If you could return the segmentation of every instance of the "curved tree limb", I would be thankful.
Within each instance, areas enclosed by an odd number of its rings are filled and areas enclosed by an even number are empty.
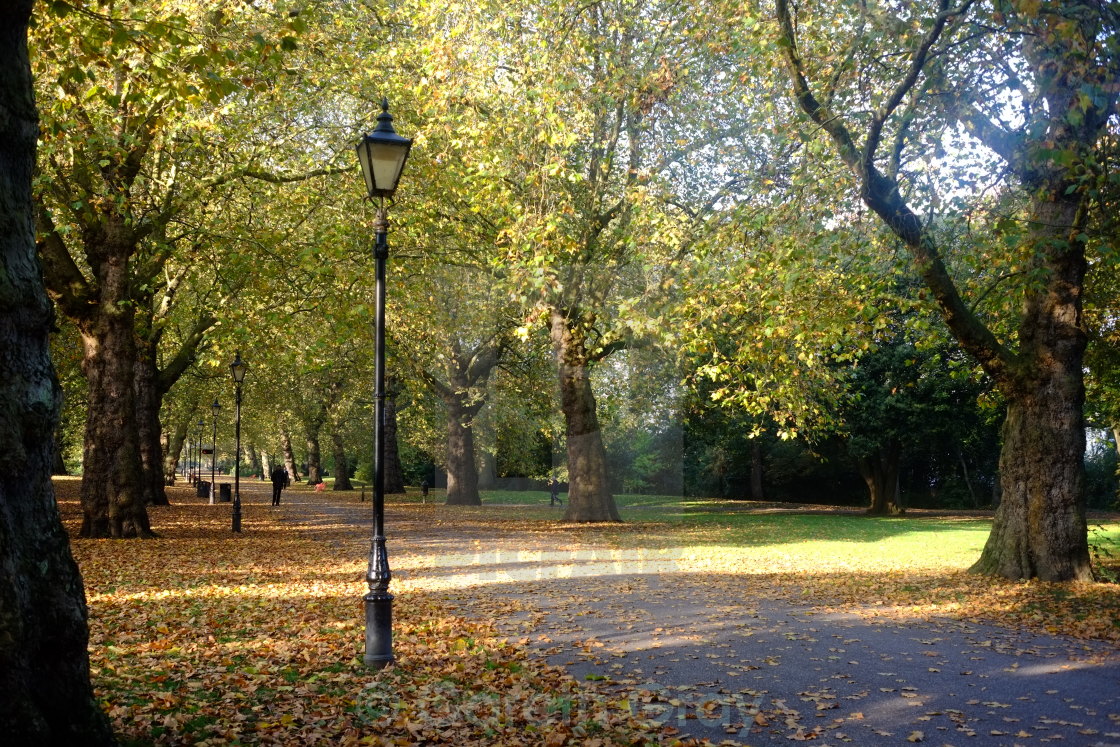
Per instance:
[[[776,0],[775,4],[779,26],[779,45],[784,56],[795,100],[806,115],[829,135],[841,159],[860,181],[862,199],[909,248],[916,270],[933,293],[947,324],[965,349],[975,356],[986,372],[998,382],[1010,384],[1016,356],[1012,351],[1002,345],[964,301],[946,267],[934,238],[900,195],[897,181],[881,173],[873,162],[883,122],[872,123],[864,148],[860,149],[842,117],[823,106],[813,94],[798,50],[788,0]],[[961,10],[941,11],[935,20],[938,35],[926,34],[921,47],[923,59],[927,59],[929,50],[949,19]],[[897,86],[891,101],[898,99],[913,87],[917,74],[912,66],[907,78],[911,82]],[[880,109],[880,116],[885,116],[897,106],[897,101]]]

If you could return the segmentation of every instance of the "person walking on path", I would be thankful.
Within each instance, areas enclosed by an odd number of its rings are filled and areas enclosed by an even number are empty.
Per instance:
[[[276,506],[280,505],[280,499],[282,490],[288,483],[288,477],[287,472],[283,466],[277,465],[271,473],[271,480],[273,488],[271,505]]]

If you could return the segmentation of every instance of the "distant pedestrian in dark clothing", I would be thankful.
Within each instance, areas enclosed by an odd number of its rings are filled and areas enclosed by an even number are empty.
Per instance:
[[[554,478],[550,480],[550,506],[557,505],[563,505],[559,495],[559,482]]]
[[[423,499],[427,498],[429,494],[429,483],[425,478],[420,484]]]
[[[272,506],[276,506],[280,505],[280,500],[282,489],[287,486],[288,478],[286,469],[282,466],[277,465],[271,473],[271,480],[273,488],[272,497]]]

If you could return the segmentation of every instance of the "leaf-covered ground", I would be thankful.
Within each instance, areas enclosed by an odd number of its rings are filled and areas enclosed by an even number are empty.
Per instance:
[[[681,739],[674,728],[618,705],[619,691],[594,680],[576,680],[530,651],[532,607],[507,591],[544,574],[615,573],[634,564],[648,572],[707,573],[850,612],[901,619],[938,617],[985,618],[1025,628],[1120,642],[1120,590],[1110,585],[1017,584],[980,578],[963,573],[987,527],[974,519],[907,519],[912,525],[878,524],[859,517],[715,514],[666,521],[664,515],[615,527],[571,527],[556,522],[557,514],[479,509],[455,510],[433,503],[395,502],[389,507],[396,666],[375,675],[361,665],[368,528],[352,522],[369,509],[354,496],[299,494],[304,504],[269,508],[266,492],[248,484],[243,534],[229,532],[229,505],[208,506],[184,489],[170,490],[173,506],[150,509],[159,539],[147,541],[73,540],[90,604],[94,684],[122,739],[133,744],[539,744],[546,745],[671,744]],[[79,519],[75,480],[57,482],[61,509],[73,536]],[[496,624],[521,612],[530,615],[519,637]],[[308,500],[323,505],[324,512],[307,511]]]
[[[148,541],[73,540],[73,550],[83,572],[90,609],[90,649],[94,685],[125,744],[411,745],[631,744],[657,740],[657,729],[595,704],[606,698],[590,683],[578,683],[561,670],[528,657],[525,649],[500,638],[490,619],[466,619],[449,611],[438,593],[395,580],[394,643],[396,666],[374,675],[361,664],[367,533],[353,526],[302,520],[290,505],[272,510],[263,494],[245,501],[242,536],[231,536],[228,505],[209,506],[178,488],[169,492],[174,506],[151,509],[152,524],[162,537]],[[77,482],[59,482],[59,502],[72,537],[78,527]]]

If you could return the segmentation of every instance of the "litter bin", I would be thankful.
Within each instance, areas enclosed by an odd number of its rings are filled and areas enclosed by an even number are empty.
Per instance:
[[[219,484],[219,496],[220,502],[231,502],[232,498],[231,485],[228,483]]]
[[[209,481],[199,480],[196,484],[196,497],[203,498],[209,498],[209,488],[210,484]]]

